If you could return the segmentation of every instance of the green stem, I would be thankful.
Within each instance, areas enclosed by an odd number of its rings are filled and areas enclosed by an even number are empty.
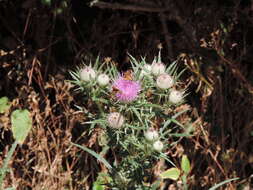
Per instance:
[[[183,185],[183,190],[188,190],[187,180],[187,176],[185,173],[182,177]]]
[[[18,143],[17,140],[12,144],[12,145],[11,149],[8,151],[7,156],[4,161],[3,166],[0,170],[0,190],[3,190],[3,180],[4,180],[8,165],[9,162],[16,148]]]

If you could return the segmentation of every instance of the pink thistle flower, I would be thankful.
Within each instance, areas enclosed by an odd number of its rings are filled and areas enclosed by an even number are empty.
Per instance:
[[[114,81],[113,86],[113,88],[117,90],[116,97],[119,101],[125,102],[129,102],[132,101],[137,98],[138,94],[141,89],[141,86],[139,82],[137,81],[127,80],[122,77],[119,77],[118,79]]]

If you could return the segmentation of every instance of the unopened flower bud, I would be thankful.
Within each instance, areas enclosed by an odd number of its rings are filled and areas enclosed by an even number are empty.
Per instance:
[[[163,63],[159,62],[155,63],[153,63],[152,66],[152,71],[153,75],[157,76],[164,73],[166,68],[165,69],[165,65]]]
[[[109,126],[113,128],[118,128],[122,127],[122,126],[124,123],[124,118],[120,113],[116,112],[113,112],[109,114],[107,119],[108,123]]]
[[[95,79],[96,75],[95,71],[90,67],[86,67],[80,71],[80,76],[81,80],[86,81],[84,82],[88,82],[94,79]]]
[[[169,97],[169,101],[174,104],[176,104],[180,103],[183,99],[183,92],[176,90],[172,90],[170,93]]]
[[[159,136],[158,132],[154,129],[152,128],[148,129],[144,134],[144,135],[147,141],[152,142],[157,140]]]
[[[151,73],[152,67],[150,64],[146,64],[142,67],[144,68],[142,69],[140,74],[140,78],[144,78],[142,77],[149,75]]]
[[[164,74],[166,73],[162,74],[158,76],[156,82],[157,86],[161,89],[166,89],[170,88],[174,85],[174,81],[172,77],[168,74]]]
[[[153,146],[154,150],[159,151],[157,152],[161,152],[164,146],[162,142],[158,140],[159,141],[154,142]]]
[[[105,86],[109,83],[110,79],[109,79],[108,75],[104,74],[100,74],[97,79],[98,84],[101,86]]]

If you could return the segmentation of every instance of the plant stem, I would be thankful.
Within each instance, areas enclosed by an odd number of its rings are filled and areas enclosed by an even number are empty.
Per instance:
[[[188,190],[187,180],[187,176],[185,173],[182,177],[183,185],[183,190]]]
[[[11,149],[8,151],[7,156],[4,161],[3,166],[0,170],[0,190],[3,190],[3,181],[5,177],[6,172],[8,165],[9,162],[16,148],[18,143],[17,140],[12,144],[12,145]]]

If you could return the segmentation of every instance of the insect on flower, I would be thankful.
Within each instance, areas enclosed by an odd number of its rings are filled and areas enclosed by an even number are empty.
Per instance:
[[[127,70],[127,71],[123,73],[123,78],[126,80],[133,80],[133,71],[131,70]]]
[[[133,79],[133,71],[131,70],[127,70],[127,71],[123,73],[123,79],[132,81]],[[121,92],[120,89],[119,89],[113,85],[112,88],[114,97],[116,94],[116,93]]]

